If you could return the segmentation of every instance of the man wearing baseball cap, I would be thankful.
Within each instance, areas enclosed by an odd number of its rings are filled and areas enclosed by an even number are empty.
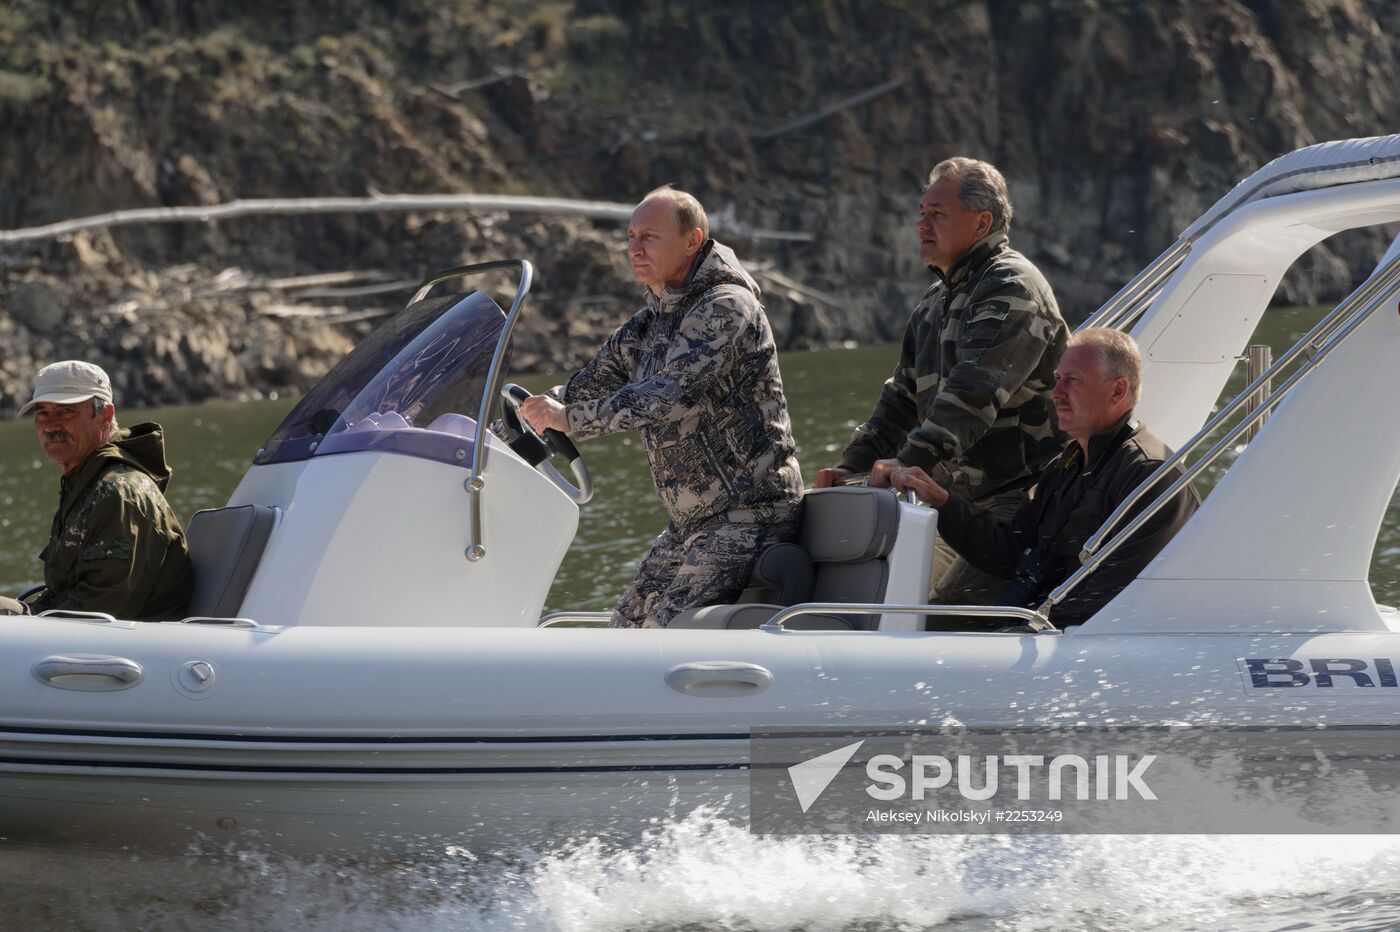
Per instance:
[[[32,400],[19,411],[22,416],[33,412],[37,437],[45,455],[62,470],[59,508],[54,518],[50,540],[39,556],[44,565],[45,589],[27,602],[0,597],[0,613],[22,614],[53,610],[104,612],[123,619],[159,620],[179,617],[192,592],[193,574],[183,529],[163,494],[172,472],[165,460],[162,429],[155,423],[143,423],[129,429],[118,428],[108,373],[92,363],[70,360],[47,365],[36,374]]]

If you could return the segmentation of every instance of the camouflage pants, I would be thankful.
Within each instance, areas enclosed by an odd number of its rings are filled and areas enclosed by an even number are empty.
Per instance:
[[[796,534],[796,516],[773,523],[732,520],[728,514],[723,514],[681,530],[669,524],[638,565],[636,577],[623,594],[609,622],[614,627],[665,627],[679,613],[686,609],[733,602],[744,588],[760,552],[767,543],[789,540]]]

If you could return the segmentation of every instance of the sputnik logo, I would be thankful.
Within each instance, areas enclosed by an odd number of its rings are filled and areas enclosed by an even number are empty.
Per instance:
[[[851,759],[864,743],[864,739],[809,759],[787,768],[803,813],[807,812],[828,787],[842,769]]]

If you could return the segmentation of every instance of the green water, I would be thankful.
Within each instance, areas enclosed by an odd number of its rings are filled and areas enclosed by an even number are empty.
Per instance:
[[[636,433],[593,440],[581,447],[595,479],[595,499],[582,509],[578,534],[549,595],[548,609],[607,610],[629,580],[636,562],[666,522]],[[165,427],[169,460],[177,468],[168,496],[183,520],[196,510],[223,505],[258,448],[292,405],[289,399],[243,403],[217,403],[137,411],[118,410],[123,424],[155,419]],[[897,356],[897,346],[784,354],[781,362],[804,478],[809,484],[817,469],[835,463],[854,426],[866,417]],[[58,489],[58,471],[40,454],[30,421],[0,423],[0,594],[15,594],[40,580],[41,572],[36,556],[46,541]],[[1370,581],[1379,601],[1400,602],[1400,503],[1393,501],[1376,547]],[[1278,354],[1317,321],[1319,308],[1275,309],[1266,314],[1254,341],[1271,343]],[[560,377],[528,376],[518,379],[532,391],[558,382]],[[1231,398],[1243,385],[1241,371],[1224,391]]]

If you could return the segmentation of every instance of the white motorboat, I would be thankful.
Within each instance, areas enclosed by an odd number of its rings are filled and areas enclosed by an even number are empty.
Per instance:
[[[498,420],[511,340],[532,275],[528,262],[509,263],[521,280],[508,312],[481,292],[441,297],[441,283],[482,266],[435,275],[401,314],[363,343],[298,404],[260,452],[225,509],[200,514],[189,527],[199,583],[190,619],[146,625],[93,614],[0,619],[0,836],[112,846],[253,840],[320,847],[624,831],[705,803],[741,808],[748,794],[750,728],[845,726],[904,728],[950,721],[993,731],[1051,723],[1372,728],[1387,741],[1400,718],[1400,615],[1375,602],[1366,578],[1379,527],[1400,475],[1400,413],[1376,392],[1400,351],[1400,242],[1355,292],[1222,411],[1211,410],[1286,269],[1307,249],[1338,230],[1400,222],[1400,135],[1315,145],[1274,160],[1217,203],[1095,316],[1093,324],[1130,328],[1145,352],[1143,418],[1169,445],[1199,456],[1188,476],[1263,423],[1191,521],[1138,579],[1078,630],[1055,631],[1053,605],[1142,519],[1106,526],[1083,567],[1038,612],[1008,607],[1000,613],[1037,629],[1027,634],[922,631],[936,513],[875,489],[810,494],[802,538],[813,572],[774,594],[782,611],[742,606],[658,631],[566,626],[590,615],[539,616],[589,490],[586,470],[575,456],[572,484],[546,464],[542,445]],[[1272,382],[1274,391],[1247,417],[1246,400]]]

